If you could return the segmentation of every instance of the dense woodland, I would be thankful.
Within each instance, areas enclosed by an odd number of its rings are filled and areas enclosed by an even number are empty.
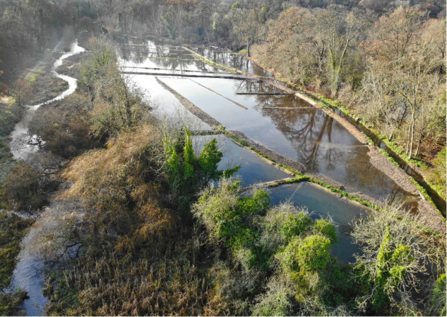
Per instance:
[[[33,248],[47,260],[44,294],[50,300],[46,312],[55,315],[446,315],[445,237],[429,234],[414,224],[419,218],[409,214],[413,222],[402,221],[392,215],[399,206],[386,206],[389,213],[375,212],[353,224],[353,238],[362,251],[353,264],[343,264],[330,254],[331,246],[337,243],[336,229],[331,219],[312,220],[307,210],[287,204],[271,207],[269,194],[263,190],[241,195],[239,182],[231,177],[239,168],[217,171],[222,154],[213,138],[200,153],[194,152],[191,131],[173,119],[159,120],[151,114],[152,106],[130,82],[121,76],[113,41],[124,36],[156,36],[178,41],[220,46],[248,56],[286,80],[346,108],[396,146],[415,164],[425,163],[429,180],[445,194],[445,3],[434,1],[279,1],[246,0],[241,2],[186,0],[122,1],[110,0],[86,1],[6,0],[0,2],[0,51],[3,95],[0,111],[1,152],[0,205],[2,209],[40,214],[34,225]],[[56,45],[62,36],[78,39],[89,52],[83,54],[70,75],[78,79],[77,91],[65,99],[40,107],[29,125],[30,133],[40,135],[46,142],[41,153],[24,162],[14,162],[8,154],[7,136],[20,119],[34,85],[22,75]],[[2,211],[0,215],[0,262],[7,264],[0,271],[0,287],[5,288],[9,283],[20,241],[32,222]],[[17,304],[26,294],[0,291],[0,314],[15,314]],[[219,183],[217,187],[209,185],[212,180]]]

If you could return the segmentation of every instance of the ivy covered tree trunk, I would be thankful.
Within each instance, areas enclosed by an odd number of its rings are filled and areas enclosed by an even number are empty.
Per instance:
[[[179,144],[178,140],[164,140],[165,149],[165,153],[167,157],[167,164],[168,182],[172,193],[176,196],[178,203],[178,211],[184,215],[189,211],[190,207],[194,200],[197,193],[210,183],[210,181],[217,181],[223,177],[229,177],[239,170],[239,166],[232,169],[219,171],[218,165],[222,158],[223,154],[218,149],[215,137],[203,147],[200,156],[196,157],[194,153],[193,144],[191,137],[191,132],[185,127],[184,139],[179,141],[184,145]]]

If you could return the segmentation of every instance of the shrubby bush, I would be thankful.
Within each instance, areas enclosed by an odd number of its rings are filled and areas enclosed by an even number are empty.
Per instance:
[[[166,169],[168,176],[168,181],[171,192],[173,194],[178,205],[178,210],[183,214],[189,211],[191,203],[197,198],[195,195],[212,181],[217,181],[224,176],[229,177],[239,169],[237,166],[231,169],[218,171],[218,165],[222,158],[223,154],[217,147],[217,142],[215,138],[206,144],[197,158],[194,153],[193,144],[190,131],[184,126],[184,134],[182,133],[173,138],[165,136],[164,140],[164,149],[166,157]]]
[[[31,121],[29,125],[29,133],[37,135],[45,141],[44,148],[47,151],[66,159],[70,159],[79,155],[85,151],[91,149],[101,146],[101,143],[91,135],[91,130],[89,122],[91,116],[89,112],[91,107],[91,103],[88,96],[75,93],[61,100],[48,105],[44,105],[39,108]]]
[[[359,311],[380,313],[385,312],[392,314],[414,314],[421,313],[415,295],[419,292],[432,292],[426,287],[444,273],[446,252],[445,238],[427,234],[416,226],[383,213],[374,213],[356,223],[353,232],[354,241],[359,245],[362,251],[362,255],[357,255],[357,259],[354,272],[362,281],[362,291],[363,295],[359,295],[357,299]],[[406,219],[413,219],[412,215],[407,215]],[[417,216],[414,220],[418,224]]]
[[[14,166],[2,182],[0,190],[2,204],[4,208],[20,211],[32,212],[42,208],[44,206],[49,203],[49,194],[54,191],[58,183],[58,181],[45,173],[41,170],[24,162],[20,162]]]

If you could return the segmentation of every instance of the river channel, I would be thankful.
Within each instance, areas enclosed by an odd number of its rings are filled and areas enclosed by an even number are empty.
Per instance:
[[[33,252],[32,243],[36,228],[32,228],[22,242],[21,250],[18,257],[18,261],[11,284],[11,289],[19,289],[27,291],[28,296],[18,308],[25,311],[28,316],[33,316],[44,315],[44,307],[48,300],[43,296],[42,291],[43,285],[42,272],[44,261]],[[73,55],[83,52],[84,48],[80,47],[76,41],[71,46],[70,51],[64,54],[56,60],[53,66],[53,74],[58,77],[68,82],[69,88],[61,94],[53,99],[37,105],[31,105],[27,106],[26,112],[22,120],[16,125],[14,130],[11,135],[11,139],[10,147],[13,157],[17,160],[25,160],[33,153],[39,151],[40,146],[31,144],[33,137],[28,134],[28,125],[37,109],[44,104],[50,103],[64,98],[74,92],[77,86],[77,79],[68,76],[57,74],[56,69],[62,64],[63,60]]]

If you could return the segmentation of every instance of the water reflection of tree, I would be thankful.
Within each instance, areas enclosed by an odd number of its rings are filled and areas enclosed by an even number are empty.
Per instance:
[[[138,41],[136,43],[133,41],[124,41],[120,44],[140,44],[132,46],[120,45],[118,48],[118,52],[122,59],[138,64],[143,64],[145,60],[149,57],[152,63],[156,65],[157,68],[172,70],[188,70],[192,68],[205,72],[210,71],[208,65],[200,61],[197,61],[190,57],[190,53],[175,46],[167,46],[151,44],[145,45]]]
[[[264,116],[270,117],[276,128],[289,140],[296,152],[299,162],[305,164],[308,170],[317,173],[321,172],[380,201],[386,198],[390,201],[400,201],[409,195],[398,186],[388,177],[371,164],[368,154],[368,147],[352,146],[345,147],[339,144],[333,147],[331,142],[340,143],[340,140],[333,140],[333,131],[338,127],[333,118],[313,108],[305,109],[276,109],[267,107],[291,105],[287,102],[294,104],[292,96],[257,96],[258,103],[255,108]],[[329,171],[333,171],[338,167],[343,167],[338,175],[328,175]],[[328,145],[322,145],[324,138]],[[412,204],[408,204],[409,209]]]
[[[315,172],[319,172],[321,164],[325,162],[324,170],[328,170],[334,169],[337,161],[339,161],[344,152],[332,146],[320,146],[325,135],[330,144],[332,140],[332,134],[334,119],[312,108],[306,109],[282,109],[266,108],[263,104],[259,104],[256,108],[265,116],[269,116],[277,129],[283,133],[285,137],[289,140],[297,155],[299,162],[305,164],[308,170]],[[269,105],[272,101],[272,99],[268,100]],[[274,105],[278,100],[273,101]]]
[[[263,92],[272,93],[282,93],[282,91],[275,87],[271,85],[261,81],[261,82],[253,80],[241,80],[239,81],[235,81],[235,86],[237,94],[238,93],[246,93],[244,92],[253,93]]]
[[[406,199],[410,194],[405,191],[400,187],[385,174],[371,164],[368,154],[369,149],[366,147],[358,147],[353,149],[352,154],[347,156],[346,163],[346,182],[347,182],[364,193],[378,200],[386,200],[391,203],[398,202]]]
[[[234,54],[224,51],[216,49],[208,48],[201,48],[197,51],[200,54],[221,64],[236,68],[240,70],[261,76],[267,76],[269,73],[242,55],[238,55]]]

